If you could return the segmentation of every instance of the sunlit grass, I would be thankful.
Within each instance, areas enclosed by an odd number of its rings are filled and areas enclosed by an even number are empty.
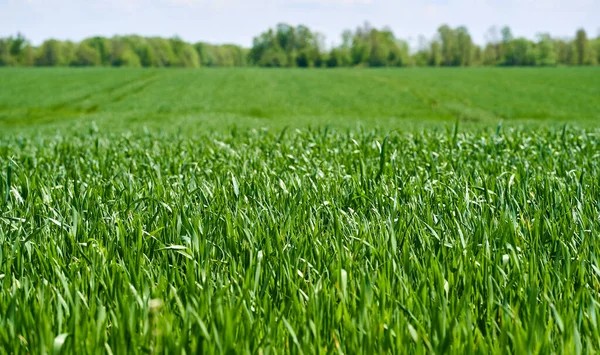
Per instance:
[[[143,124],[160,130],[175,123],[187,130],[220,130],[235,124],[241,129],[267,127],[280,130],[285,127],[304,128],[309,125],[351,128],[361,125],[369,129],[378,126],[388,130],[424,122],[453,122],[457,120],[465,123],[495,126],[499,121],[552,121],[561,123],[594,124],[600,119],[600,67],[575,68],[417,68],[370,70],[364,69],[313,70],[238,68],[172,70],[94,68],[90,69],[56,68],[0,68],[0,131],[20,131],[28,128],[54,130],[57,126],[70,127],[76,124],[95,122],[101,128],[130,130],[132,124]]]
[[[16,353],[64,352],[75,353],[181,352],[290,353],[508,353],[595,352],[599,350],[600,230],[600,131],[575,128],[499,128],[489,129],[417,129],[387,133],[366,129],[236,130],[188,135],[137,131],[120,134],[94,130],[47,135],[6,136],[0,139],[0,347]]]

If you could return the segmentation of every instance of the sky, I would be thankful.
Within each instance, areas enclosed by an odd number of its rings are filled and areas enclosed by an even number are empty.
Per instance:
[[[545,32],[557,37],[573,37],[577,28],[584,28],[590,37],[598,35],[600,30],[600,0],[346,0],[0,0],[0,38],[22,32],[35,46],[49,38],[77,41],[95,35],[106,36],[132,34],[151,36],[171,37],[176,35],[189,42],[233,43],[251,47],[253,37],[282,21],[293,25],[303,24],[325,35],[327,45],[339,44],[342,30],[353,29],[367,21],[375,27],[389,26],[398,38],[407,40],[414,46],[421,34],[430,39],[442,23],[452,26],[466,25],[476,43],[483,43],[487,40],[486,34],[491,26],[510,26],[514,35],[535,38],[538,33]]]

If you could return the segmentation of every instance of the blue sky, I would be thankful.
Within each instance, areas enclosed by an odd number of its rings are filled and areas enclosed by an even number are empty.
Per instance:
[[[279,22],[294,24],[304,24],[324,34],[328,45],[339,43],[340,35],[344,29],[352,29],[368,20],[375,27],[390,26],[397,37],[409,40],[414,46],[418,41],[419,35],[432,36],[440,24],[446,23],[452,26],[466,25],[477,43],[483,43],[488,29],[493,25],[509,25],[515,35],[533,38],[540,32],[548,32],[557,37],[573,36],[576,29],[583,26],[590,36],[597,36],[600,29],[600,0],[429,0],[419,1],[397,0],[0,0],[0,38],[20,31],[36,45],[48,38],[77,40],[94,35],[132,34],[170,36],[177,35],[188,41],[206,41],[216,43],[234,43],[250,46],[254,36]]]

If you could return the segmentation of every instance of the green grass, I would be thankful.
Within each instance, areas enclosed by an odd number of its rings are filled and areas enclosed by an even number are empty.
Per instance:
[[[1,70],[0,139],[0,353],[263,353],[536,353],[594,353],[600,351],[600,129],[592,127],[599,114],[597,68],[557,69],[381,70],[290,71],[280,70]]]
[[[176,70],[115,69],[0,69],[0,78],[3,88],[0,92],[0,129],[34,125],[70,126],[75,123],[95,121],[100,126],[129,128],[132,123],[142,122],[145,126],[162,128],[167,123],[187,128],[198,124],[203,129],[220,129],[234,124],[246,128],[322,125],[353,127],[359,124],[369,127],[376,126],[396,128],[410,122],[464,121],[494,125],[503,120],[548,120],[564,122],[600,120],[600,67],[586,68],[486,68],[375,70],[276,70],[254,69]]]

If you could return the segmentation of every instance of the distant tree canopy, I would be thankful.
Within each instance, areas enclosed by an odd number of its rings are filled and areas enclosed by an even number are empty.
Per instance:
[[[350,50],[352,64],[373,67],[396,66],[406,66],[411,64],[408,44],[406,42],[396,39],[394,35],[390,29],[379,30],[371,28],[369,24],[365,24],[362,28],[359,27],[352,36],[352,44]]]
[[[293,27],[286,24],[278,24],[275,29],[270,29],[254,39],[252,48],[248,54],[248,62],[254,65],[269,67],[311,67],[322,65],[321,55],[324,51],[321,41],[322,39],[320,35],[312,32],[307,27],[303,26]]]
[[[167,39],[156,37],[124,36],[116,36],[111,38],[97,37],[88,38],[78,43],[51,39],[44,41],[39,47],[34,47],[19,33],[16,37],[0,38],[0,66],[93,66],[136,67],[188,67],[193,68],[203,66],[246,66],[248,50],[236,45],[212,45],[204,43],[191,44],[176,37]]]
[[[167,38],[133,36],[97,37],[88,38],[78,43],[50,39],[35,47],[21,34],[0,39],[0,66],[99,66],[130,67],[236,67],[250,66],[273,67],[351,67],[454,66],[544,66],[567,65],[596,65],[600,63],[600,37],[590,39],[583,29],[577,30],[573,39],[552,38],[549,34],[539,34],[535,40],[519,37],[515,38],[508,26],[499,30],[493,26],[487,33],[487,43],[482,46],[475,44],[467,28],[463,26],[453,28],[447,25],[440,26],[432,39],[420,38],[418,50],[411,52],[408,42],[396,38],[390,28],[376,29],[367,23],[353,31],[343,31],[340,45],[326,49],[325,36],[302,25],[294,27],[287,24],[279,24],[254,38],[252,48],[248,49],[232,44],[216,45],[202,42],[191,44],[177,37]]]

